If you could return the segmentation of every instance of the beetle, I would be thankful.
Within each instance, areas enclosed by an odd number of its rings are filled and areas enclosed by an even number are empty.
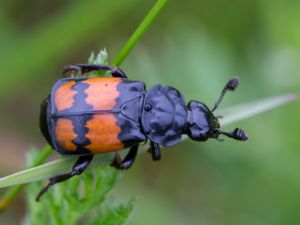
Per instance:
[[[220,96],[211,110],[204,103],[193,100],[186,105],[184,96],[175,88],[158,84],[147,90],[143,82],[129,80],[122,69],[106,65],[86,64],[77,64],[64,67],[63,74],[79,74],[83,76],[71,76],[60,79],[53,86],[50,95],[41,103],[40,124],[41,132],[49,144],[59,153],[65,155],[75,155],[79,157],[73,167],[71,172],[50,178],[48,184],[40,192],[37,197],[37,201],[54,184],[67,180],[76,175],[80,175],[89,165],[95,154],[117,151],[126,148],[131,148],[123,160],[117,152],[111,165],[118,169],[127,169],[131,167],[136,157],[140,143],[149,140],[150,144],[150,151],[153,160],[161,159],[160,146],[167,147],[173,146],[179,142],[183,134],[196,141],[205,141],[211,138],[223,141],[218,136],[223,135],[241,141],[249,139],[243,129],[237,128],[230,132],[221,131],[218,119],[213,113],[221,102],[226,92],[235,90],[239,83],[239,78],[231,78],[221,92]],[[94,71],[111,71],[111,77],[92,77],[85,74]]]

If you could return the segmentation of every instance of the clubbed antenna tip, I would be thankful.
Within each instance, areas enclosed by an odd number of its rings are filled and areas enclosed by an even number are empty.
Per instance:
[[[244,130],[240,129],[241,128],[236,128],[235,130],[231,132],[219,131],[219,133],[231,138],[236,139],[234,140],[244,141],[248,140],[248,137]]]
[[[244,130],[240,129],[241,128],[236,128],[233,132],[233,138],[237,140],[244,141],[248,140],[248,137]]]
[[[238,78],[240,77],[235,77],[231,79],[230,79],[227,84],[226,87],[228,90],[234,91],[239,84],[240,79]]]
[[[222,91],[212,110],[211,110],[212,112],[216,110],[220,104],[224,97],[227,91],[234,91],[239,84],[239,78],[237,77],[233,77],[235,78],[230,79],[225,86]]]

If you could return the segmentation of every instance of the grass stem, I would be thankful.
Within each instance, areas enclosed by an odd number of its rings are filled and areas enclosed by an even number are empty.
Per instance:
[[[117,66],[121,65],[124,60],[128,55],[134,47],[138,41],[139,41],[150,26],[154,20],[169,0],[158,0],[156,3],[143,20],[132,35],[116,57],[112,64],[113,66]]]

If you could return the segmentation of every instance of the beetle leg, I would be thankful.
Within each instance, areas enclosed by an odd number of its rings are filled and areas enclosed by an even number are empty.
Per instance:
[[[73,77],[73,73],[80,73],[78,72],[82,73],[81,70],[81,68],[79,66],[75,65],[67,65],[69,66],[65,66],[62,72],[63,76],[66,77],[68,76],[67,73],[72,73],[71,77],[72,75]]]
[[[87,155],[83,156],[80,156],[74,165],[71,172],[64,174],[52,177],[49,179],[49,183],[43,188],[41,190],[38,194],[36,198],[36,201],[39,201],[41,197],[49,188],[57,183],[65,181],[76,175],[80,175],[88,166],[92,160],[93,159],[93,155]]]
[[[115,77],[126,78],[127,80],[127,75],[125,73],[121,68],[117,67],[112,67],[111,72],[112,70],[112,76]]]
[[[69,72],[79,72],[82,74],[84,74],[93,71],[111,71],[113,77],[127,78],[127,77],[124,71],[118,67],[114,67],[106,65],[94,64],[79,64],[75,65],[69,65],[64,68],[63,73],[64,74],[68,73]]]
[[[161,157],[161,153],[159,144],[156,143],[151,141],[150,143],[150,147],[152,155],[152,159],[155,161],[160,160]]]
[[[123,160],[122,161],[119,155],[120,154],[116,154],[114,159],[110,166],[112,166],[118,169],[125,170],[125,169],[129,169],[132,165],[133,164],[137,154],[138,149],[138,145],[135,146],[131,147],[129,151]]]

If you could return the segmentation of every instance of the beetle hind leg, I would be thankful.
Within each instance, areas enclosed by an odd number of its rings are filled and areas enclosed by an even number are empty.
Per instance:
[[[57,183],[59,183],[67,180],[76,175],[80,175],[88,166],[92,160],[93,159],[93,155],[88,155],[84,156],[80,156],[74,165],[71,172],[64,174],[52,177],[49,179],[49,183],[43,188],[41,190],[38,194],[36,198],[36,201],[39,201],[43,194],[46,193],[49,188]]]
[[[94,64],[78,64],[76,65],[70,65],[66,66],[63,70],[63,73],[64,77],[67,73],[71,72],[72,73],[74,72],[84,74],[93,71],[111,71],[112,76],[114,77],[127,78],[127,77],[125,73],[122,69],[118,67],[114,67],[106,65]]]
[[[119,154],[118,153],[116,154],[114,159],[112,163],[111,162],[111,166],[115,167],[117,169],[123,170],[128,169],[132,166],[136,157],[138,149],[138,145],[131,147],[129,151],[123,160],[121,158]]]

